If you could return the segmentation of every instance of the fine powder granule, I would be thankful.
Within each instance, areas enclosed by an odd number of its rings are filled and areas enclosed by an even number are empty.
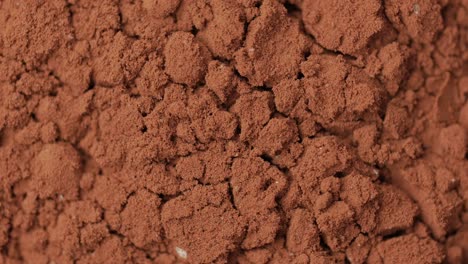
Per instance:
[[[267,263],[326,264],[330,263],[375,264],[468,263],[468,0],[101,0],[0,0],[0,264],[177,263]]]

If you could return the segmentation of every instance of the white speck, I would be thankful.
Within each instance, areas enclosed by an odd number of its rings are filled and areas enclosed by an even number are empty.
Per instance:
[[[450,180],[450,184],[451,188],[454,188],[458,183],[457,179],[453,178]]]
[[[248,50],[248,54],[249,56],[253,56],[255,51],[255,49],[253,48],[249,48]]]
[[[64,201],[64,196],[60,194],[59,197],[59,201]]]
[[[419,15],[420,11],[420,5],[418,4],[414,4],[413,7],[413,12],[417,15]]]
[[[275,181],[276,184],[280,183],[278,182],[280,181]]]
[[[187,259],[187,252],[185,250],[178,247],[175,247],[176,252],[179,256],[180,258]]]
[[[373,173],[377,176],[379,175],[379,171],[377,169],[373,169]]]

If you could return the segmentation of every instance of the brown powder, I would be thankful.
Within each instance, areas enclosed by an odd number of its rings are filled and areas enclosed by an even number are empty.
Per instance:
[[[187,254],[191,254],[190,259],[195,262],[206,263],[221,261],[226,258],[228,253],[234,249],[242,237],[244,232],[241,219],[228,198],[228,186],[224,184],[219,185],[203,187],[198,186],[184,195],[174,199],[164,205],[162,211],[162,219],[163,225],[166,231],[167,238],[175,241],[175,252],[180,258],[185,259]]]
[[[467,0],[387,1],[263,0],[54,0],[0,1],[0,210],[0,263],[162,263],[324,263],[466,263],[468,259],[468,67],[468,4]]]
[[[57,144],[52,144],[44,145],[42,149],[32,161],[31,164],[31,183],[37,194],[42,198],[52,197],[57,195],[60,197],[65,197],[69,199],[77,198],[78,194],[79,176],[81,168],[80,156],[71,145],[64,143],[59,143]]]
[[[310,0],[305,0],[302,7],[304,11],[303,14],[304,23],[306,30],[315,36],[318,43],[327,49],[342,52],[346,54],[354,54],[366,48],[371,38],[378,33],[383,30],[385,19],[379,14],[382,8],[381,2],[376,0],[351,2],[319,0],[320,1]]]
[[[193,35],[189,33],[177,32],[170,36],[164,49],[165,67],[167,73],[174,82],[193,86],[203,78],[207,70],[207,63],[210,57],[207,49],[195,41]],[[186,63],[188,61],[194,62],[190,64]]]

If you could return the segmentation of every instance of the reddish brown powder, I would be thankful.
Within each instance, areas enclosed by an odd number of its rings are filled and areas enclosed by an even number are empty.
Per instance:
[[[468,262],[468,0],[358,0],[354,1],[322,0],[0,0],[0,264],[107,263],[295,263],[299,264],[360,263],[440,263],[459,264]]]

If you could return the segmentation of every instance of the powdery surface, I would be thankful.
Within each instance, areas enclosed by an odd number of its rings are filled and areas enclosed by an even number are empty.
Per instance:
[[[319,263],[468,263],[468,67],[468,2],[464,0],[387,0],[383,1],[273,0],[23,0],[0,0],[0,264],[28,263],[41,264],[64,263]]]

